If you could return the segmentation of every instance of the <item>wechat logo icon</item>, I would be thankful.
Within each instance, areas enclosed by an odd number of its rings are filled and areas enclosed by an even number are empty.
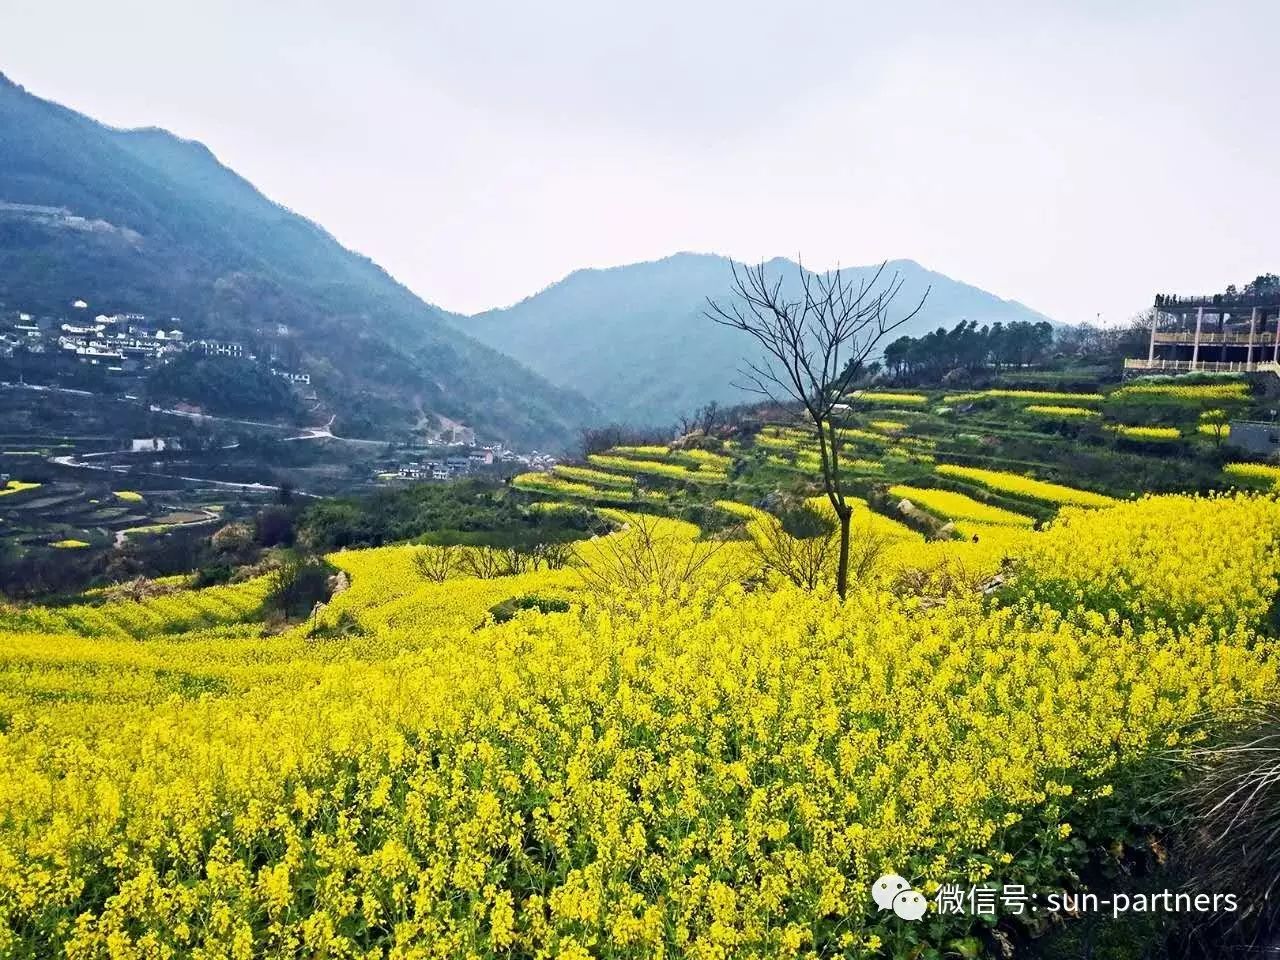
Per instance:
[[[925,897],[920,891],[913,889],[905,879],[895,873],[888,873],[876,880],[872,886],[872,897],[881,911],[891,909],[901,919],[913,921],[918,920],[927,912],[927,902]]]

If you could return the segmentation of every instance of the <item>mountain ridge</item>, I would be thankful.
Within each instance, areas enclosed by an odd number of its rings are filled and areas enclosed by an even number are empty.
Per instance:
[[[35,96],[0,73],[0,203],[62,207],[89,223],[103,222],[118,229],[66,229],[68,224],[11,210],[0,219],[0,301],[53,312],[78,296],[100,309],[180,316],[196,335],[251,341],[286,326],[295,349],[339,417],[339,427],[350,435],[410,435],[424,415],[466,422],[489,436],[526,445],[566,448],[579,425],[595,416],[591,404],[575,392],[551,384],[496,349],[466,336],[435,306],[424,301],[367,256],[342,246],[323,226],[262,194],[249,180],[221,162],[210,147],[158,127],[120,128],[105,125],[64,105]]]
[[[554,383],[570,382],[613,419],[641,423],[666,423],[710,399],[729,404],[753,398],[730,384],[750,345],[743,335],[716,325],[702,315],[708,297],[728,300],[731,278],[729,263],[750,266],[721,254],[681,251],[658,259],[610,266],[580,268],[509,306],[469,315],[449,314],[450,320],[478,339],[496,345]],[[894,306],[906,313],[929,287],[931,291],[919,316],[894,333],[918,335],[968,318],[987,322],[1056,322],[1038,311],[926,267],[908,258],[885,261],[882,283],[897,272],[905,283]],[[793,283],[799,264],[783,256],[764,261],[766,271]],[[841,268],[850,279],[871,279],[879,264]]]

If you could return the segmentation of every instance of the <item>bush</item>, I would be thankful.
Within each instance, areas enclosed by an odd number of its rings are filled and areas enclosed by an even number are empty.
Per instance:
[[[566,612],[571,608],[569,602],[560,598],[527,595],[509,598],[491,607],[489,611],[496,623],[504,623],[510,620],[519,612],[525,610],[536,610],[543,614]]]
[[[1280,870],[1280,777],[1280,704],[1268,704],[1234,716],[1221,717],[1228,731],[1207,745],[1188,751],[1185,760],[1191,777],[1179,795],[1186,811],[1175,859],[1193,891],[1231,891],[1239,897],[1239,909],[1225,930],[1215,930],[1212,938],[1217,944],[1225,934],[1228,939],[1246,943],[1273,942],[1280,929],[1280,899],[1274,893]]]
[[[255,527],[245,522],[235,522],[223,526],[212,535],[210,543],[214,552],[221,556],[229,556],[243,562],[255,553],[255,542],[257,535]]]
[[[274,506],[262,510],[255,518],[254,528],[256,542],[262,547],[283,546],[293,546],[295,539],[293,512],[282,506]]]
[[[191,586],[196,589],[228,583],[231,579],[234,570],[229,564],[219,563],[200,568],[192,578]]]
[[[460,549],[453,545],[438,545],[432,544],[424,546],[420,552],[414,556],[415,567],[419,575],[425,580],[438,583],[442,583],[459,570],[461,560]]]
[[[835,567],[839,552],[838,523],[833,515],[826,514],[804,502],[783,504],[778,511],[750,524],[752,539],[764,567],[804,589],[813,590],[824,584],[829,586],[834,583]]]
[[[288,555],[282,564],[269,573],[269,587],[265,602],[266,607],[287,617],[306,616],[316,604],[326,601],[330,593],[330,577],[334,570],[319,558]]]

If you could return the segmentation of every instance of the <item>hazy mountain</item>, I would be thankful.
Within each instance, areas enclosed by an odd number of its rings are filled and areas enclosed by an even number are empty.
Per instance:
[[[63,313],[76,297],[89,301],[92,312],[137,312],[165,319],[178,315],[188,335],[242,340],[262,353],[284,350],[311,374],[320,394],[338,414],[337,431],[379,436],[408,428],[427,413],[463,421],[487,435],[544,447],[568,441],[576,424],[594,413],[582,397],[552,385],[503,354],[472,340],[370,260],[341,246],[318,225],[267,199],[202,145],[157,129],[113,130],[62,106],[36,98],[0,75],[0,300],[11,308]]]
[[[717,255],[682,253],[660,260],[605,269],[583,269],[511,307],[454,320],[467,332],[515,357],[552,382],[577,389],[597,404],[608,417],[635,422],[665,423],[707,401],[736,402],[747,397],[729,384],[751,344],[745,335],[714,324],[702,315],[708,296],[726,300],[731,279],[729,260]],[[893,335],[918,334],[968,318],[980,323],[1048,320],[1036,311],[927,269],[908,259],[889,262],[884,277],[898,272],[904,281],[897,305],[914,305],[928,286],[932,288],[922,312]],[[794,276],[795,264],[779,258],[766,265],[771,272]],[[872,276],[876,267],[853,267],[844,271],[852,276]]]

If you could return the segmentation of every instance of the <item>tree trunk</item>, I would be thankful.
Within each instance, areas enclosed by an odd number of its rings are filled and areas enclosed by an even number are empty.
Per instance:
[[[848,507],[838,513],[840,524],[840,546],[837,576],[837,591],[841,600],[845,599],[847,593],[850,541],[850,524],[852,512]]]

